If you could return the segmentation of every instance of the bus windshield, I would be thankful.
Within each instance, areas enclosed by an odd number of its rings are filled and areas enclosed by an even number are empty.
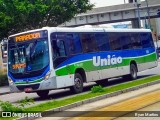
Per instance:
[[[37,71],[42,69],[48,65],[49,63],[49,57],[48,42],[46,38],[40,38],[38,39],[32,40],[28,42],[24,42],[18,43],[13,44],[9,42],[8,47],[8,68],[11,73],[24,73],[33,71]]]

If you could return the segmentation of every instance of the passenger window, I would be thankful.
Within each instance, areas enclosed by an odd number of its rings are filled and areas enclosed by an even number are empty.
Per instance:
[[[143,48],[147,48],[155,46],[154,45],[151,33],[140,33],[140,36],[142,43]]]
[[[121,44],[120,39],[121,41],[120,34],[121,33],[116,33],[118,32],[114,33],[108,33],[108,35],[110,47],[111,50],[121,50]]]
[[[110,50],[109,43],[108,38],[107,40],[107,35],[102,33],[97,33],[96,32],[95,37],[99,50],[102,51],[109,51]]]
[[[142,46],[140,38],[139,33],[130,33],[130,36],[132,44],[133,49],[142,48]]]
[[[93,52],[98,51],[98,49],[94,34],[80,34],[81,43],[82,43],[83,50],[85,53],[88,52]]]
[[[56,35],[56,33],[52,33],[51,36],[51,40],[52,52],[53,58],[52,56],[53,60],[53,67],[55,68],[59,65],[64,61],[67,59],[65,47],[65,41],[64,43],[65,39],[65,34],[61,33],[57,33]]]
[[[130,37],[129,38],[129,33],[122,33],[121,40],[122,49],[132,49],[132,43]]]
[[[52,34],[51,37],[51,44],[52,48],[53,58],[54,59],[57,57],[61,57],[66,56],[65,45],[64,41],[65,37],[64,34],[56,34],[58,35]]]
[[[65,44],[63,40],[58,39],[57,41],[57,45],[59,50],[58,52],[59,56],[66,56],[65,48]]]
[[[68,47],[67,46],[69,53],[69,55],[77,54],[82,53],[81,43],[80,42],[79,35],[77,34],[67,34],[66,36],[66,40],[67,42],[66,43]]]

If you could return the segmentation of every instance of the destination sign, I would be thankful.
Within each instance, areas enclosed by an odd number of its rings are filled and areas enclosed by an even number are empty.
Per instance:
[[[41,33],[40,32],[36,32],[36,33],[25,34],[20,36],[16,36],[15,39],[16,42],[21,42],[29,40],[36,39],[41,37]]]
[[[20,63],[22,64],[16,64],[12,65],[12,68],[15,69],[25,68],[26,66],[26,64],[24,63]]]

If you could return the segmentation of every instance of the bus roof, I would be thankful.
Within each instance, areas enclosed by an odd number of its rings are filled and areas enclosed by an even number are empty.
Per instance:
[[[60,32],[151,32],[151,30],[149,29],[127,29],[113,28],[64,28],[66,27],[62,28],[59,27],[55,29],[57,30],[55,31]]]
[[[51,32],[56,32],[54,31],[61,32],[151,32],[151,30],[149,29],[128,29],[112,28],[102,28],[104,27],[100,28],[95,28],[97,27],[93,28],[85,28],[73,27],[75,28],[71,27],[73,28],[69,27],[44,27],[40,29],[31,30],[15,34],[8,36],[10,37],[19,36],[17,35],[25,34],[30,32],[34,32],[42,30],[47,30]]]

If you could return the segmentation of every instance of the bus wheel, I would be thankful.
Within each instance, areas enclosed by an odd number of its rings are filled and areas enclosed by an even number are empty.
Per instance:
[[[131,64],[130,69],[130,77],[132,80],[137,79],[137,69],[135,65],[136,64]]]
[[[83,81],[82,77],[79,73],[75,73],[74,82],[74,86],[70,87],[71,92],[76,93],[81,93],[83,90]]]
[[[37,91],[37,95],[42,98],[46,98],[48,96],[49,92],[49,90],[44,90],[40,91]]]

